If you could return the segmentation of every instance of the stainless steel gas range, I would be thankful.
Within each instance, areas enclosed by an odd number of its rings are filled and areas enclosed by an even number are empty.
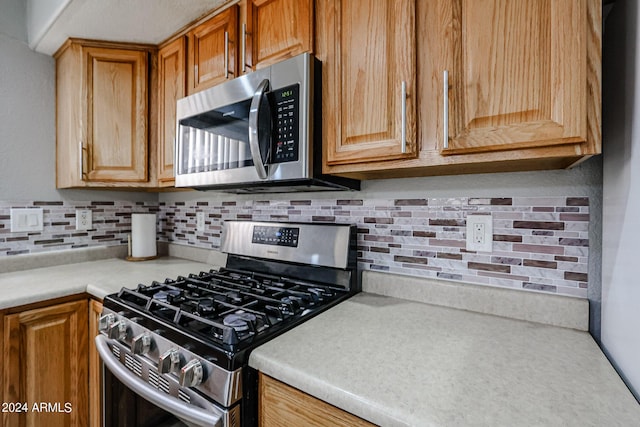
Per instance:
[[[342,301],[359,291],[359,280],[356,268],[356,228],[348,225],[227,221],[222,235],[221,250],[228,254],[226,266],[222,269],[191,273],[187,276],[139,285],[135,289],[123,288],[119,293],[105,296],[96,345],[104,364],[104,426],[257,426],[257,372],[248,366],[249,353],[252,349]]]

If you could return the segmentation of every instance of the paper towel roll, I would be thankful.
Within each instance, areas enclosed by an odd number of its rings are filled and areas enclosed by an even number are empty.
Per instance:
[[[132,229],[131,256],[134,258],[142,258],[155,257],[157,254],[156,239],[156,214],[133,214],[132,216]]]

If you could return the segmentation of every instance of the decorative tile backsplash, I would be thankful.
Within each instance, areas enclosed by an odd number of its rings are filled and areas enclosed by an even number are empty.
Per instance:
[[[92,246],[125,244],[130,230],[130,213],[135,212],[156,212],[158,216],[158,240],[179,244],[218,249],[223,222],[228,219],[280,221],[354,223],[358,228],[358,255],[360,268],[473,283],[541,291],[583,297],[587,296],[589,204],[586,197],[514,197],[510,198],[337,199],[175,202],[155,204],[122,202],[36,202],[25,204],[0,203],[0,256]],[[493,219],[493,249],[491,253],[467,251],[465,241],[466,218],[467,214],[491,214]],[[41,233],[10,233],[9,208],[39,206],[45,209],[45,231]],[[75,209],[92,209],[94,229],[87,232],[75,232]],[[196,232],[196,213],[200,211],[205,213],[205,231]]]
[[[8,202],[0,201],[0,256],[33,253],[100,246],[112,246],[126,244],[131,230],[131,213],[153,213],[158,212],[158,204],[104,201],[84,202],[40,201],[28,202]],[[27,232],[11,233],[10,208],[42,208],[44,212],[44,230],[40,232]],[[92,229],[83,231],[76,230],[75,209],[90,209],[92,213]]]

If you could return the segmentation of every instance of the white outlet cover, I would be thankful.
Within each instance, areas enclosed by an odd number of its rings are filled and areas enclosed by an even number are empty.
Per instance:
[[[76,230],[90,230],[92,227],[92,211],[87,209],[76,209]]]
[[[466,224],[466,250],[470,251],[487,252],[492,252],[493,234],[492,217],[490,214],[486,215],[474,214],[472,215],[467,215]],[[480,225],[480,228],[484,228],[484,234],[478,238],[473,237],[478,237],[474,232],[476,225]]]
[[[44,230],[43,217],[43,208],[12,208],[10,211],[11,232],[19,232],[42,231]]]
[[[197,231],[204,231],[205,227],[205,213],[203,212],[196,212],[196,227]]]

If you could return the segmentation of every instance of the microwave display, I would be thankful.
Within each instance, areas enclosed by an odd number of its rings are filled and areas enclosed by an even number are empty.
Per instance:
[[[275,125],[271,158],[273,163],[282,163],[286,162],[297,161],[299,156],[299,85],[298,84],[275,90],[270,94],[273,102],[275,113],[274,121]]]

